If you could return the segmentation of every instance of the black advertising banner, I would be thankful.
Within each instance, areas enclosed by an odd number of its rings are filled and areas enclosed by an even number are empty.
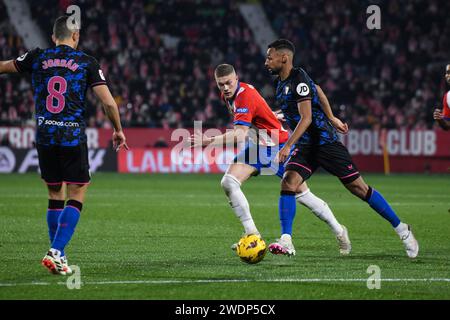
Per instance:
[[[18,149],[6,147],[0,147],[0,173],[17,173],[38,172],[39,170],[37,150],[35,148],[29,149]],[[117,155],[115,151],[111,149],[89,149],[89,160],[91,173],[102,171],[117,172]]]

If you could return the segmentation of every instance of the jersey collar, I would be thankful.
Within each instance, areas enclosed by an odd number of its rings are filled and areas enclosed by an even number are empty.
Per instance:
[[[72,50],[76,50],[75,49],[68,45],[64,44],[59,44],[61,45],[56,46],[56,48],[63,48]]]
[[[234,101],[240,89],[241,85],[240,86],[240,81],[238,81],[236,90],[235,91],[233,95],[230,99],[225,99],[231,102]]]
[[[287,82],[290,78],[291,80],[291,78],[293,74],[296,70],[297,69],[296,67],[292,67],[288,76],[285,80],[281,80],[281,78],[279,75],[278,78],[279,82]]]

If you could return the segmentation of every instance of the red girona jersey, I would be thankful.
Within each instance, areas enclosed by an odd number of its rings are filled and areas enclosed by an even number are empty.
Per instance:
[[[253,86],[239,81],[236,94],[232,100],[225,100],[230,110],[234,116],[234,125],[244,125],[256,129],[259,143],[265,145],[271,145],[285,143],[288,139],[288,132],[282,126],[265,100]]]
[[[444,95],[443,102],[443,106],[442,110],[443,116],[445,120],[450,120],[450,91],[449,91]]]

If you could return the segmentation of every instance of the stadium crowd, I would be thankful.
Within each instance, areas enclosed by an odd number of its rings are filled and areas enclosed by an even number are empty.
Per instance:
[[[447,12],[450,8],[450,2],[443,0],[423,1],[419,0],[407,1],[350,1],[344,0],[322,1],[278,1],[270,0],[262,2],[276,32],[299,45],[298,61],[325,90],[338,110],[340,117],[349,121],[352,128],[364,128],[381,126],[387,128],[428,128],[433,125],[432,112],[435,106],[439,105],[445,87],[444,70],[450,56],[450,40],[447,35],[450,31],[450,23]],[[381,30],[369,30],[366,26],[367,17],[366,8],[378,2],[381,10]]]
[[[34,107],[33,96],[30,85],[30,80],[23,77],[5,76],[0,76],[0,125],[16,125],[33,124],[33,109]],[[27,51],[20,36],[18,36],[9,21],[6,8],[1,0],[0,3],[0,60],[9,59],[12,57],[17,57]]]
[[[221,103],[213,76],[214,67],[221,62],[234,63],[242,80],[254,84],[275,110],[271,77],[264,68],[264,58],[239,10],[237,1],[146,1],[83,0],[75,2],[82,9],[82,27],[80,49],[97,58],[109,80],[110,87],[120,107],[124,127],[193,127],[193,120],[202,120],[207,127],[224,127],[230,119],[227,110]],[[354,128],[376,128],[380,126],[391,128],[429,128],[433,125],[432,110],[440,101],[445,85],[443,78],[444,67],[450,56],[450,44],[447,35],[450,31],[450,20],[446,18],[450,3],[442,0],[426,1],[381,1],[382,22],[381,30],[369,30],[366,26],[368,2],[340,0],[294,1],[265,0],[261,2],[277,34],[294,42],[298,48],[297,61],[325,90],[337,114]],[[19,76],[0,77],[0,103],[1,125],[21,125],[32,119],[33,103],[29,80]],[[4,59],[17,56],[27,50],[9,23],[4,4],[0,1],[0,58]],[[59,8],[55,8],[53,0],[30,1],[33,17],[47,34],[51,36],[52,20],[64,13],[71,0],[59,0]],[[90,96],[90,108],[87,116],[90,126],[104,127],[108,125],[100,105]]]

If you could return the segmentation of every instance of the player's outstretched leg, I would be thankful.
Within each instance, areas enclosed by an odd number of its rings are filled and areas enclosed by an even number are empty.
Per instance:
[[[255,234],[259,233],[254,222],[250,212],[250,207],[248,202],[244,194],[241,189],[241,184],[239,180],[232,175],[226,173],[221,180],[221,185],[225,192],[229,200],[229,203],[236,216],[238,217],[243,227],[246,234]]]
[[[241,189],[241,184],[245,181],[254,173],[255,169],[248,165],[240,163],[231,164],[221,181],[221,185],[228,199],[230,205],[234,213],[241,223],[244,229],[244,234],[260,234],[251,215],[249,203]],[[238,247],[236,242],[231,247],[233,251]]]
[[[305,181],[297,191],[296,199],[298,203],[302,204],[313,212],[318,218],[327,223],[330,228],[335,235],[338,243],[340,253],[343,255],[348,255],[351,251],[351,242],[348,233],[347,228],[339,223],[328,205],[325,201],[319,198],[311,192]]]
[[[282,233],[281,237],[269,245],[269,251],[273,254],[281,254],[291,256],[295,255],[296,252],[292,242],[292,227],[296,212],[296,192],[303,181],[302,177],[297,172],[288,170],[285,173],[281,182],[281,189],[279,201],[279,215]]]
[[[404,244],[408,257],[413,258],[417,257],[419,250],[419,245],[413,234],[410,226],[400,221],[400,219],[382,195],[378,191],[367,185],[361,177],[352,182],[345,185],[352,193],[368,203],[370,207],[386,220],[390,222],[392,226]]]

